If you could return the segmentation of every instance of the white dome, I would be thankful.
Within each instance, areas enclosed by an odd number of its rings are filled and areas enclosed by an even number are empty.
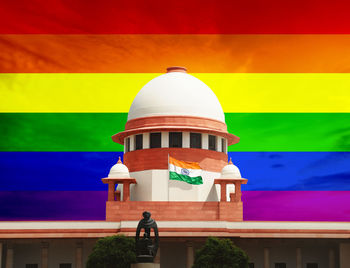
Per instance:
[[[232,163],[231,158],[229,164],[224,167],[221,172],[221,178],[225,178],[236,179],[241,178],[241,174],[240,171],[237,166],[236,166]]]
[[[137,94],[130,108],[128,115],[128,120],[142,117],[172,115],[205,117],[225,122],[224,112],[215,94],[208,86],[198,79],[193,76],[181,71],[181,67],[170,67],[167,73],[153,79],[144,86]]]
[[[120,156],[117,164],[113,165],[108,175],[108,178],[130,178],[129,170],[128,169],[121,161]]]

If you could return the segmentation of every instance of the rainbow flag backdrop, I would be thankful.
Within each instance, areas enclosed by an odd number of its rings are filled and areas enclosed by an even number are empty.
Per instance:
[[[231,1],[227,0],[213,1],[140,1],[63,1],[57,0],[5,1],[0,5],[0,220],[104,220],[108,187],[99,181],[122,154],[123,147],[111,141],[112,135],[123,130],[132,100],[145,83],[164,72],[168,66],[185,66],[191,73],[212,88],[221,103],[225,113],[228,130],[241,138],[241,142],[229,148],[229,154],[249,183],[243,186],[244,220],[283,221],[350,221],[350,4],[345,1],[306,1],[302,0],[286,1],[269,0]]]

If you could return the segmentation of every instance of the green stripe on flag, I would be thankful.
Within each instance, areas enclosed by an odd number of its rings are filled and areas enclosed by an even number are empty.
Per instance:
[[[176,180],[183,181],[190,184],[198,185],[203,184],[202,177],[200,176],[196,177],[192,177],[184,175],[178,174],[179,173],[169,171],[169,179],[172,180]]]

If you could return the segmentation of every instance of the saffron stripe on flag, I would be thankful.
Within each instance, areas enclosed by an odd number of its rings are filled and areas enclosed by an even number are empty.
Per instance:
[[[120,74],[0,74],[0,85],[2,89],[0,93],[0,112],[127,112],[137,92],[150,80],[160,74]],[[350,112],[350,74],[268,74],[242,74],[208,73],[193,75],[208,85],[216,94],[225,112]]]
[[[169,164],[180,167],[180,168],[191,169],[195,170],[196,169],[200,170],[201,168],[198,163],[195,162],[183,161],[176,159],[170,156],[169,157]]]
[[[135,34],[127,35],[114,34],[110,35],[31,35],[26,34],[22,35],[0,35],[0,73],[163,73],[168,66],[186,66],[189,71],[195,73],[340,73],[349,73],[350,57],[350,35],[307,35],[303,34],[295,35],[227,35],[207,34],[163,35],[159,34],[139,35]]]

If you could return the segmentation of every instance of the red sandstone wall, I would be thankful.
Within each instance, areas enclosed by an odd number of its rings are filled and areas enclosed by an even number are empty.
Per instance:
[[[153,218],[159,221],[215,221],[219,220],[228,221],[243,221],[243,207],[242,202],[237,203],[235,202],[158,202],[132,201],[128,202],[108,201],[106,205],[106,221],[120,221],[141,220],[143,211],[150,211]]]
[[[198,162],[202,169],[209,171],[217,172],[221,172],[222,168],[227,164],[227,154],[220,152],[208,150],[201,149],[185,148],[154,148],[152,149],[147,149],[132,151],[124,154],[124,164],[128,167],[130,172],[140,171],[154,169],[168,169],[168,154],[175,158],[180,159],[184,161],[189,161]]]

